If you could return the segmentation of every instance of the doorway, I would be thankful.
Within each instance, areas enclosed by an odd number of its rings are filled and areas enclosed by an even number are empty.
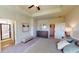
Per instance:
[[[55,24],[50,24],[50,37],[55,38]]]

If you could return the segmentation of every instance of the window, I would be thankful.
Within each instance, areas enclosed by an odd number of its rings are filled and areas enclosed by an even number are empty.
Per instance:
[[[9,24],[0,24],[0,28],[1,40],[8,39],[6,38],[11,38],[11,25]]]

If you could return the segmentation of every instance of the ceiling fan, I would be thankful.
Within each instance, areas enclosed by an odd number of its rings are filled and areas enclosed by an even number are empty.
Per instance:
[[[40,10],[40,7],[37,5],[38,6],[32,5],[27,8],[29,9],[35,6],[37,9],[38,10]]]

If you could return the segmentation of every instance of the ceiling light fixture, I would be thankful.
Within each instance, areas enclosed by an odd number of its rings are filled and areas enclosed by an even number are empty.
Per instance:
[[[35,5],[32,5],[28,7],[29,9],[35,6],[37,9],[38,10],[40,10],[40,8],[37,4],[33,4]]]

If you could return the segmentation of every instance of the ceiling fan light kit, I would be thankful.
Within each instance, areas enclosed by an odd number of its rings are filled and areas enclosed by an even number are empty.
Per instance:
[[[40,7],[37,5],[32,5],[28,7],[29,9],[35,6],[37,9],[38,10],[40,10]]]

